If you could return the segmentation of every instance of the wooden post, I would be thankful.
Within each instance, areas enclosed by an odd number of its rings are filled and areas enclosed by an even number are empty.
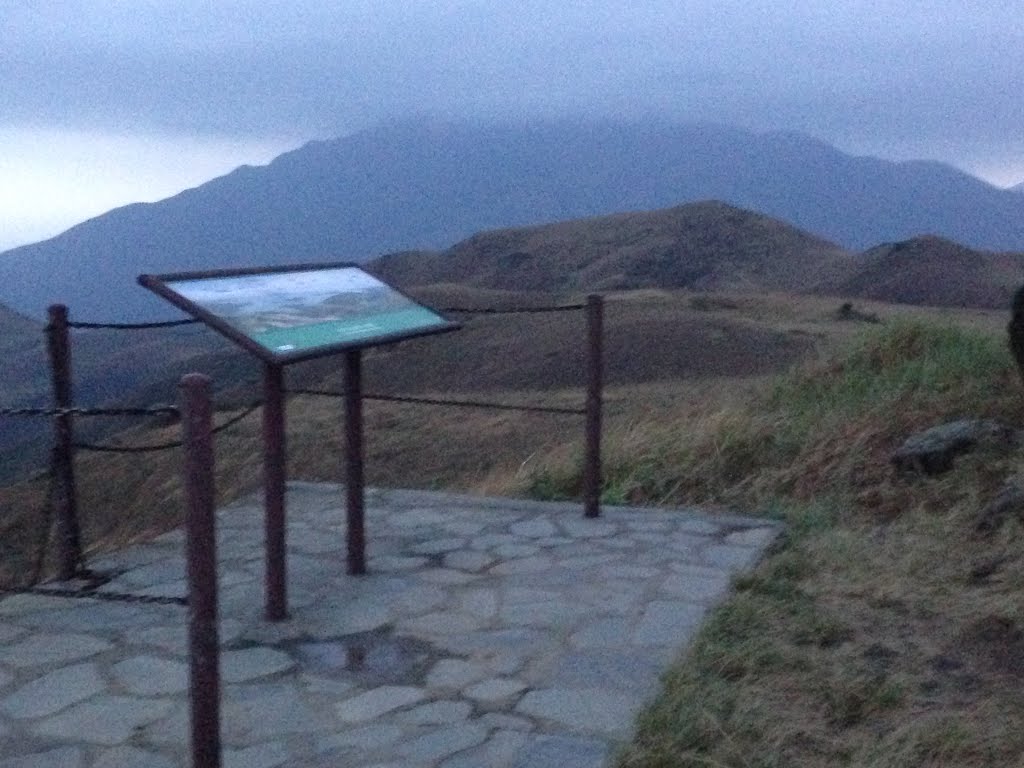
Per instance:
[[[187,564],[189,612],[189,644],[192,768],[219,768],[221,764],[220,721],[220,686],[215,521],[214,457],[209,377],[190,373],[181,380],[181,398],[184,456],[184,481],[186,502]]]
[[[586,309],[587,321],[587,384],[586,407],[586,439],[583,481],[584,510],[586,518],[594,518],[600,516],[601,474],[602,386],[603,372],[603,298],[599,295],[588,295]]]
[[[366,573],[364,510],[363,427],[361,374],[361,350],[353,349],[345,352],[345,370],[344,393],[346,428],[346,490],[347,512],[347,572],[352,575],[362,575]]]
[[[284,419],[283,367],[276,364],[266,363],[264,367],[264,393],[263,418],[265,514],[265,616],[268,621],[281,621],[287,617],[286,577],[286,530],[285,511],[286,443]]]
[[[57,531],[58,563],[58,575],[61,580],[68,580],[75,576],[82,562],[81,536],[78,520],[76,486],[74,472],[73,439],[73,421],[70,413],[54,416],[54,446],[52,456],[52,470],[55,474],[55,514]],[[48,307],[49,323],[46,330],[52,377],[53,400],[55,408],[66,409],[72,406],[71,354],[68,329],[68,310],[65,305],[55,304]]]

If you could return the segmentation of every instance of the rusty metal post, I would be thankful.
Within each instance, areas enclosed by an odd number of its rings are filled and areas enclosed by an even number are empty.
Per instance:
[[[346,480],[347,522],[347,572],[352,575],[362,575],[366,573],[364,506],[364,475],[361,350],[353,349],[345,352],[345,370],[344,393],[346,428]]]
[[[263,410],[265,533],[265,618],[270,621],[281,621],[287,617],[286,576],[285,486],[286,474],[286,446],[285,441],[283,367],[277,364],[267,363],[264,368],[264,403]]]
[[[74,469],[73,440],[73,422],[71,414],[61,414],[54,417],[54,444],[52,460],[56,491],[55,512],[57,531],[58,561],[58,577],[63,580],[73,578],[82,562],[81,535],[78,521],[77,496]],[[69,409],[72,404],[71,354],[68,329],[68,310],[65,305],[55,304],[48,307],[47,343],[51,366],[54,408]]]
[[[586,424],[585,428],[586,438],[583,484],[584,510],[586,517],[592,518],[600,516],[601,471],[602,391],[603,369],[603,298],[599,295],[588,295],[586,304],[587,326],[587,373]]]
[[[189,644],[192,768],[219,768],[221,764],[220,721],[220,688],[215,523],[214,461],[210,378],[199,374],[189,374],[180,381],[184,455],[184,483],[186,503],[187,561],[189,616]]]

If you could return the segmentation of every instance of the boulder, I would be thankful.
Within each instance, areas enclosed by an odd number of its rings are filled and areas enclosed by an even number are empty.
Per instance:
[[[956,457],[981,445],[999,446],[1009,448],[1018,444],[1020,437],[1017,430],[993,420],[977,419],[964,419],[937,426],[911,436],[892,454],[891,461],[900,474],[915,474],[938,475],[951,469]]]

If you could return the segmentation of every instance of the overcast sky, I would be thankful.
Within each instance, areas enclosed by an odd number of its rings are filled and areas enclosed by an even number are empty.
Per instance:
[[[310,139],[346,134],[387,119],[411,114],[492,119],[575,115],[657,116],[734,124],[751,130],[801,130],[849,151],[895,159],[922,158],[946,161],[1002,187],[1024,181],[1024,0],[814,0],[635,0],[287,0],[0,0],[0,249],[46,237],[121,203],[161,198],[247,163],[259,164]]]

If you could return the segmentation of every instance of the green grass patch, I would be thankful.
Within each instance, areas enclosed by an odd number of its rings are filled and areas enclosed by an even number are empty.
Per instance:
[[[949,404],[962,414],[984,410],[1005,393],[1007,377],[1013,375],[1013,362],[1004,341],[992,335],[948,325],[918,321],[900,320],[885,328],[864,333],[846,353],[824,366],[809,367],[779,378],[767,399],[767,407],[778,412],[793,434],[790,439],[799,439],[826,426],[870,413],[889,412],[901,405],[912,404],[916,408],[927,408]]]

